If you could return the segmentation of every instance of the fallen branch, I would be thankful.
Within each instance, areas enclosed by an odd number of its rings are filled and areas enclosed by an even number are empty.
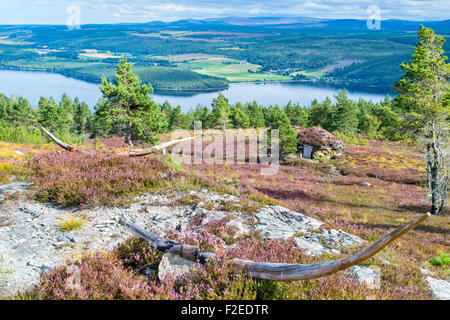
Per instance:
[[[329,275],[348,268],[364,261],[373,256],[394,241],[426,220],[431,215],[427,213],[396,229],[365,249],[347,258],[328,262],[311,264],[264,263],[238,259],[232,259],[233,270],[237,272],[243,271],[247,276],[260,279],[280,281],[290,281],[312,279]],[[126,229],[140,238],[150,242],[153,247],[158,250],[178,255],[183,258],[205,264],[208,259],[215,256],[215,254],[201,251],[198,247],[181,244],[175,241],[158,237],[136,225],[123,215],[120,215],[120,223],[126,227]]]

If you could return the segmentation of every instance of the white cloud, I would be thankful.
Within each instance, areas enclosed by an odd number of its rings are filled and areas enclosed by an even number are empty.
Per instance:
[[[326,18],[352,18],[363,19],[367,18],[366,8],[372,5],[380,6],[382,19],[435,20],[441,20],[450,19],[450,7],[447,0],[402,0],[392,1],[370,0],[265,0],[169,0],[135,0],[131,2],[126,0],[0,0],[0,24],[11,23],[61,23],[66,20],[65,9],[70,5],[81,6],[84,23],[119,22],[144,22],[152,20],[172,21],[177,19],[202,18],[233,16],[294,16]]]

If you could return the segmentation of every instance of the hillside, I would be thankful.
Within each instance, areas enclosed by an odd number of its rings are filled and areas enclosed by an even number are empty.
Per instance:
[[[149,229],[158,234],[217,253],[262,261],[302,263],[323,262],[347,256],[379,238],[389,231],[426,211],[430,203],[424,188],[423,160],[414,148],[406,144],[359,139],[347,142],[342,158],[323,162],[299,159],[282,165],[275,176],[261,176],[258,171],[265,165],[235,164],[188,166],[174,165],[169,158],[159,156],[130,159],[114,156],[107,152],[88,155],[52,151],[53,145],[38,146],[2,143],[1,155],[2,197],[0,233],[14,229],[18,236],[0,241],[5,258],[0,292],[14,294],[11,279],[18,279],[23,289],[37,283],[38,289],[18,297],[44,299],[92,298],[121,299],[215,299],[219,298],[234,299],[372,299],[427,299],[444,297],[448,266],[434,266],[429,260],[448,248],[449,212],[433,217],[357,268],[314,280],[283,283],[265,282],[261,291],[254,286],[255,282],[229,273],[225,267],[215,264],[203,269],[194,268],[194,277],[187,276],[174,287],[170,279],[163,280],[164,274],[173,268],[187,271],[192,265],[160,254],[133,238],[118,223],[120,214],[124,214],[143,226],[150,221]],[[91,251],[82,258],[82,287],[74,291],[65,289],[65,267],[58,266],[67,254],[73,254],[86,249]],[[117,143],[111,140],[102,140],[106,149],[117,150]],[[40,246],[42,255],[35,255],[24,252],[34,246]],[[381,271],[380,286],[374,286],[374,269]],[[19,256],[29,260],[27,265],[11,263]],[[102,277],[109,278],[108,282],[90,275],[102,269]],[[141,288],[130,295],[128,290],[131,286]],[[235,286],[248,288],[244,291],[234,291]],[[43,270],[45,275],[39,283],[38,277]],[[113,168],[115,176],[106,175]],[[25,242],[19,243],[20,233]],[[35,156],[22,157],[29,152]]]
[[[185,20],[170,22],[152,22],[143,24],[87,25],[78,30],[68,31],[65,26],[0,26],[0,68],[10,69],[43,70],[97,82],[102,74],[109,75],[120,57],[126,57],[140,69],[139,74],[146,81],[150,81],[156,89],[224,89],[229,82],[285,80],[298,80],[373,87],[387,89],[401,74],[399,64],[411,55],[416,39],[413,33],[417,31],[421,23],[448,37],[449,21],[423,22],[392,20],[383,21],[383,29],[376,31],[368,30],[364,20],[330,20],[299,18],[227,18],[225,19]],[[183,61],[170,60],[172,55],[194,55]],[[207,56],[220,57],[226,60],[212,60]],[[160,78],[161,71],[167,76]]]

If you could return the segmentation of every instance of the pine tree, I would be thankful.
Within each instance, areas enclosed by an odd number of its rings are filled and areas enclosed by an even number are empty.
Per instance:
[[[93,131],[92,130],[93,115],[87,104],[83,102],[81,104],[78,98],[76,98],[74,102],[75,108],[74,114],[74,118],[75,130],[78,135],[83,135],[88,134]]]
[[[12,116],[12,123],[16,126],[22,125],[27,126],[31,125],[34,121],[33,117],[31,113],[31,108],[27,99],[20,97],[17,100],[13,101],[11,118]]]
[[[211,126],[214,128],[219,128],[224,130],[232,125],[230,124],[229,111],[229,103],[227,98],[219,91],[218,97],[213,99],[212,105],[211,122]]]
[[[125,135],[125,142],[133,147],[133,140],[140,140],[149,143],[156,143],[160,139],[155,135],[162,132],[167,128],[167,123],[159,105],[154,102],[148,94],[154,92],[150,84],[146,85],[142,85],[138,76],[134,74],[131,70],[132,65],[123,58],[117,67],[117,73],[114,81],[110,83],[103,77],[100,89],[107,103],[101,110],[101,121],[108,123],[108,126],[114,126]]]
[[[65,118],[65,115],[61,114],[59,106],[54,102],[53,98],[47,99],[45,97],[41,97],[38,104],[39,108],[37,113],[38,119],[39,124],[43,126],[52,132],[60,133],[68,129],[64,126],[68,123]]]
[[[332,100],[327,96],[323,103],[319,103],[317,100],[313,100],[310,107],[308,117],[307,123],[309,127],[313,127],[318,126],[330,131],[332,130],[333,113],[332,106]]]
[[[170,131],[177,129],[188,129],[189,121],[188,123],[188,118],[183,114],[181,110],[181,106],[177,106],[168,116],[168,127]]]
[[[212,117],[210,109],[207,107],[199,104],[194,111],[193,118],[194,122],[199,120],[202,124],[202,128],[204,129],[208,129],[212,128]],[[192,128],[193,130],[193,125]]]
[[[245,112],[245,110],[241,103],[237,103],[231,107],[230,110],[230,118],[231,122],[236,129],[245,128],[249,128],[250,126],[250,122],[249,118]]]
[[[447,197],[449,177],[449,168],[446,150],[449,142],[450,112],[449,100],[450,96],[450,64],[446,63],[447,58],[443,49],[445,40],[442,36],[436,35],[432,29],[427,28],[422,25],[418,33],[419,42],[416,46],[410,63],[404,63],[400,66],[405,72],[403,77],[394,84],[394,91],[399,94],[394,100],[394,105],[405,112],[403,120],[404,128],[420,142],[426,150],[428,180],[428,184],[432,194],[431,214],[436,215],[441,214]]]
[[[272,130],[277,129],[279,130],[279,151],[280,159],[284,160],[288,154],[295,154],[297,151],[297,146],[298,142],[295,130],[291,126],[289,119],[284,111],[279,108],[274,107],[272,114],[273,118],[272,119],[271,128],[268,133],[269,137],[271,136]]]
[[[333,123],[332,127],[334,131],[337,131],[346,134],[354,134],[357,132],[358,124],[358,117],[359,113],[358,109],[356,105],[353,101],[348,98],[348,94],[346,90],[340,90],[338,94],[335,97],[337,102],[334,108],[333,119]]]
[[[256,101],[253,101],[253,103],[247,103],[245,106],[246,113],[249,119],[251,128],[263,128],[266,126],[264,116],[263,109],[261,106],[260,107]]]

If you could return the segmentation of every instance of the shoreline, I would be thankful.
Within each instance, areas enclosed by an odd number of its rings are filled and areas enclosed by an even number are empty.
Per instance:
[[[344,87],[344,89],[351,89],[360,91],[371,90],[375,90],[381,92],[390,91],[392,90],[388,87],[373,86],[357,84],[348,84],[316,80],[269,80],[255,81],[233,82],[229,82],[228,87],[214,88],[199,88],[185,89],[165,88],[153,87],[155,93],[168,93],[172,92],[181,94],[184,93],[186,94],[190,92],[205,93],[225,90],[229,89],[230,85],[251,84],[257,84],[286,83],[300,83],[319,86],[327,86],[333,88],[340,87]],[[40,72],[60,75],[69,78],[93,84],[100,85],[100,81],[95,80],[91,77],[85,77],[71,74],[61,71],[50,71],[44,68],[40,69],[34,68],[10,67],[0,66],[0,70],[11,71]]]

